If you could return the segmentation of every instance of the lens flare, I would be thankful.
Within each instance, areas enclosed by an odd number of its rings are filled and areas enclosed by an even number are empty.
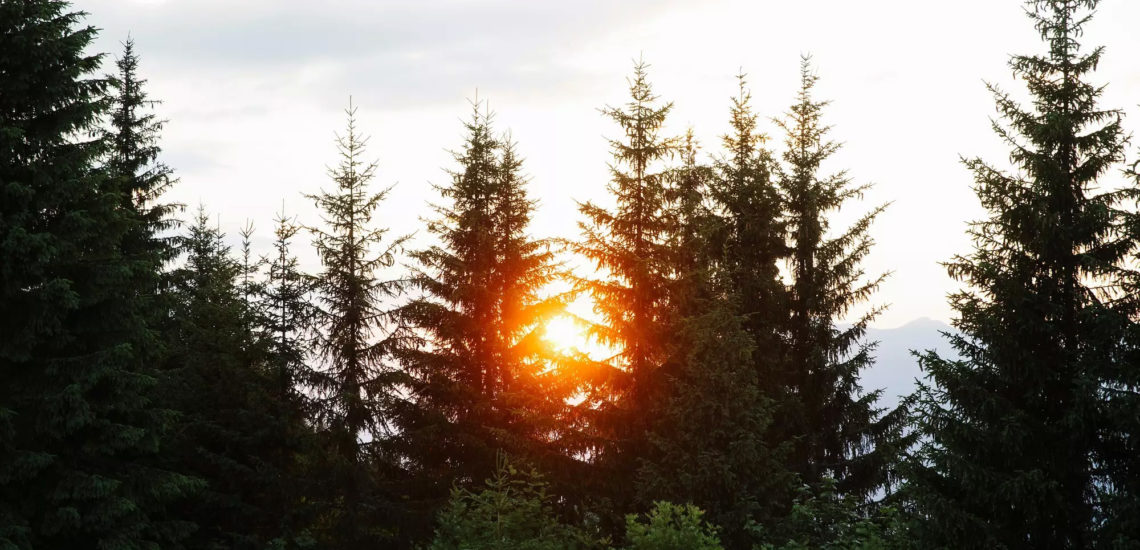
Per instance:
[[[565,315],[559,315],[548,320],[544,327],[543,337],[550,346],[559,352],[566,353],[583,350],[587,344],[587,340],[583,326],[571,316]]]

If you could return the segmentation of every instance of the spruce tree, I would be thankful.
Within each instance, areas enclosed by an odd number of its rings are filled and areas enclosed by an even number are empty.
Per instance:
[[[1113,363],[1111,372],[1107,375],[1102,388],[1106,400],[1107,426],[1100,456],[1107,480],[1098,487],[1105,515],[1105,521],[1099,534],[1100,541],[1122,548],[1140,545],[1140,417],[1136,413],[1140,408],[1140,369],[1136,368],[1140,360],[1140,273],[1133,268],[1120,273],[1119,299],[1115,304],[1119,313],[1131,320],[1121,338],[1125,344],[1123,352]],[[1140,161],[1136,161],[1125,173],[1131,183],[1124,193],[1130,199],[1140,196]],[[1140,241],[1140,216],[1135,209],[1128,209],[1126,215],[1125,227],[1134,242]]]
[[[569,243],[569,249],[589,262],[600,275],[576,279],[576,289],[590,294],[599,321],[588,328],[591,336],[604,345],[614,348],[617,353],[597,369],[586,398],[577,407],[589,420],[595,440],[593,452],[605,483],[598,488],[620,502],[629,499],[639,459],[646,454],[651,406],[662,385],[659,369],[671,352],[668,345],[673,314],[669,299],[673,266],[668,241],[669,222],[665,219],[667,172],[662,165],[674,153],[675,143],[659,134],[673,104],[659,102],[648,80],[648,65],[639,61],[629,82],[629,100],[621,107],[607,107],[601,112],[620,126],[623,136],[609,140],[614,159],[610,165],[611,181],[607,188],[617,203],[610,210],[589,202],[580,204],[582,239]]]
[[[123,52],[116,62],[117,73],[108,78],[110,86],[110,126],[105,136],[110,148],[107,168],[111,176],[119,179],[122,189],[123,209],[137,216],[123,245],[125,257],[163,267],[174,258],[175,247],[168,232],[177,225],[173,215],[182,210],[182,204],[161,202],[162,197],[177,181],[171,168],[159,160],[161,149],[158,142],[165,121],[157,118],[152,109],[159,102],[150,99],[145,90],[146,81],[138,75],[139,56],[135,53],[133,40],[128,38],[123,45]],[[157,281],[141,287],[148,294],[162,290],[163,281]],[[160,269],[149,269],[147,274],[161,274]]]
[[[718,277],[720,285],[736,304],[737,312],[745,317],[745,327],[751,336],[755,350],[753,361],[767,396],[777,396],[790,382],[783,364],[784,350],[783,328],[786,297],[779,271],[779,262],[787,253],[784,238],[785,225],[780,194],[773,177],[774,163],[771,154],[764,145],[768,138],[757,130],[757,117],[751,106],[751,94],[747,87],[745,75],[739,74],[738,79],[739,90],[730,108],[730,132],[721,138],[725,154],[714,164],[715,174],[709,185],[718,222],[710,244],[712,250],[718,251]]]
[[[275,218],[273,249],[267,261],[266,281],[261,288],[260,301],[264,319],[264,336],[267,341],[270,366],[281,400],[291,402],[301,409],[307,408],[307,399],[301,387],[311,383],[312,371],[307,361],[313,347],[312,328],[315,312],[311,299],[313,279],[302,271],[298,260],[292,251],[292,239],[304,228],[282,210]]]
[[[801,57],[801,85],[796,102],[780,125],[786,132],[786,149],[780,186],[785,201],[789,248],[788,327],[788,384],[795,394],[794,414],[788,419],[795,442],[791,466],[810,487],[829,477],[836,480],[838,493],[864,500],[884,486],[892,454],[899,447],[899,415],[882,417],[875,405],[878,391],[864,392],[859,384],[859,373],[872,365],[875,343],[864,340],[867,326],[883,309],[875,306],[857,316],[849,326],[840,326],[852,309],[864,305],[886,276],[866,277],[862,264],[874,244],[867,231],[884,206],[875,207],[844,229],[832,229],[829,217],[863,195],[869,185],[854,185],[845,172],[821,176],[822,166],[841,146],[827,137],[829,127],[822,123],[822,112],[828,103],[811,97],[818,77],[812,72],[809,56]]]
[[[493,134],[492,116],[475,103],[463,147],[453,154],[458,167],[450,173],[450,183],[436,187],[446,202],[433,206],[436,216],[427,226],[439,243],[411,255],[419,263],[412,280],[424,294],[401,309],[403,318],[424,336],[426,345],[405,351],[402,358],[410,377],[411,404],[400,425],[404,448],[413,466],[413,475],[428,483],[425,496],[441,503],[452,486],[472,488],[494,472],[497,453],[504,451],[554,472],[566,460],[557,447],[570,377],[553,373],[551,357],[540,336],[545,321],[564,307],[563,296],[545,297],[541,294],[559,272],[548,243],[528,236],[527,228],[535,203],[526,196],[526,183],[512,142]]]
[[[381,279],[381,271],[394,265],[405,238],[384,240],[388,230],[374,227],[371,219],[390,188],[375,193],[368,188],[378,164],[363,159],[367,140],[356,131],[356,109],[349,103],[346,134],[336,137],[341,161],[329,174],[336,187],[310,197],[321,211],[325,227],[312,229],[316,248],[324,270],[315,279],[317,303],[315,347],[323,368],[311,379],[316,396],[316,420],[332,448],[329,467],[333,480],[327,512],[333,544],[343,548],[372,547],[391,533],[385,521],[387,498],[380,493],[378,475],[392,468],[395,461],[385,454],[383,444],[391,434],[394,409],[403,377],[391,359],[397,348],[405,346],[410,335],[403,329],[388,302],[402,291],[401,281]]]
[[[154,280],[158,266],[134,245],[143,224],[130,204],[134,189],[116,171],[97,165],[112,148],[95,126],[107,115],[107,81],[93,76],[102,58],[84,53],[96,34],[64,1],[34,1],[0,3],[0,148],[0,312],[0,494],[0,545],[9,548],[113,548],[170,546],[186,533],[185,523],[161,520],[170,501],[193,490],[194,481],[153,467],[167,417],[152,401],[155,377],[146,360],[152,356],[156,339],[148,322],[147,306],[136,286]]]
[[[716,252],[709,244],[722,226],[710,204],[708,187],[717,173],[697,162],[697,147],[690,131],[679,149],[682,165],[670,172],[667,189],[670,251],[675,272],[671,296],[678,317],[672,332],[676,350],[661,367],[671,380],[659,403],[655,403],[649,449],[639,468],[637,494],[639,503],[647,508],[657,501],[690,502],[706,510],[712,522],[721,527],[722,538],[729,547],[749,547],[751,542],[749,523],[767,521],[772,515],[776,495],[787,491],[793,480],[765,438],[772,426],[772,398],[763,394],[753,358],[755,342],[745,327],[745,317],[737,312],[737,304],[717,288]]]
[[[239,286],[242,264],[230,256],[230,249],[222,243],[224,236],[213,225],[202,208],[179,246],[186,256],[183,265],[172,274],[172,289],[175,300],[168,337],[169,359],[163,379],[163,400],[178,412],[170,444],[163,455],[167,467],[193,475],[207,484],[203,491],[181,507],[182,515],[197,525],[186,545],[193,548],[250,548],[267,541],[267,518],[260,514],[260,493],[269,487],[259,457],[271,449],[267,431],[272,421],[264,402],[254,401],[264,394],[265,382],[256,364],[262,354],[251,335],[252,320],[246,309]]]
[[[990,217],[971,225],[974,252],[947,263],[949,274],[969,286],[951,297],[959,333],[948,338],[963,360],[949,360],[929,351],[919,357],[927,376],[915,395],[918,426],[925,440],[911,464],[908,490],[919,515],[921,543],[928,547],[1049,548],[1089,548],[1095,544],[1104,504],[1103,457],[1098,455],[1100,433],[1105,429],[1103,384],[1120,347],[1123,320],[1109,301],[1124,255],[1134,248],[1134,240],[1120,231],[1119,193],[1103,189],[1097,182],[1122,159],[1125,136],[1120,126],[1121,112],[1096,106],[1103,87],[1087,82],[1103,51],[1099,48],[1083,54],[1078,40],[1096,2],[1087,0],[1035,1],[1029,14],[1049,50],[1045,55],[1011,57],[1013,74],[1024,81],[1033,100],[1029,109],[990,84],[1003,123],[994,123],[995,132],[1010,146],[1013,169],[1006,171],[975,158],[965,162],[974,175],[974,189]]]

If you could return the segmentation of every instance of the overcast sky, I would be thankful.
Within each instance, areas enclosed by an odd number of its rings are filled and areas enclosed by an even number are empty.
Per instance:
[[[164,158],[182,178],[171,198],[191,205],[204,204],[231,234],[249,218],[259,228],[259,245],[268,248],[273,214],[282,207],[311,224],[318,218],[303,194],[329,185],[325,167],[336,162],[333,134],[342,127],[349,94],[359,107],[359,126],[372,137],[369,153],[381,163],[376,185],[397,184],[379,217],[398,234],[416,231],[434,193],[429,184],[445,182],[450,150],[460,145],[470,97],[490,100],[500,130],[511,130],[525,159],[533,196],[542,201],[532,231],[539,236],[577,236],[577,200],[605,200],[608,152],[605,138],[619,133],[596,109],[624,101],[632,59],[645,56],[657,94],[676,103],[667,130],[678,135],[691,125],[708,153],[717,154],[739,70],[748,73],[756,108],[777,151],[783,138],[767,118],[781,116],[795,96],[800,53],[812,53],[819,74],[818,97],[833,101],[824,115],[845,147],[825,169],[848,169],[855,181],[875,184],[864,204],[853,204],[840,218],[849,219],[875,204],[893,202],[872,231],[877,243],[867,266],[870,272],[894,271],[876,299],[891,306],[876,324],[889,328],[919,317],[951,319],[945,296],[957,287],[938,263],[970,248],[964,233],[967,221],[982,216],[959,156],[980,156],[1004,166],[1008,154],[989,129],[994,107],[983,80],[1021,94],[1007,67],[1008,53],[1038,53],[1044,49],[1018,0],[711,1],[671,2],[586,0],[560,1],[77,0],[90,23],[102,29],[96,48],[116,55],[128,33],[135,39],[143,75],[168,124],[163,136]],[[1102,105],[1126,110],[1128,128],[1140,128],[1139,1],[1105,0],[1083,42],[1108,47],[1095,81],[1108,84]]]

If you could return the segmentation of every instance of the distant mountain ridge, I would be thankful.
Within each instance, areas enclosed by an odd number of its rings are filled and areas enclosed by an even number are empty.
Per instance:
[[[902,396],[911,393],[915,386],[915,380],[923,375],[911,351],[923,352],[932,349],[944,356],[957,357],[952,348],[941,332],[954,332],[954,328],[944,322],[923,317],[911,321],[899,327],[885,329],[872,327],[867,329],[866,341],[879,341],[878,347],[872,352],[876,359],[875,365],[862,372],[861,385],[865,391],[883,390],[880,400],[880,406],[893,408]]]

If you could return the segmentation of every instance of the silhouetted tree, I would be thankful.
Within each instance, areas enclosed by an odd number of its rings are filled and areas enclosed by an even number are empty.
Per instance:
[[[671,172],[668,184],[671,253],[675,272],[671,293],[678,320],[671,332],[675,349],[662,368],[670,383],[654,407],[649,449],[639,468],[638,497],[642,507],[661,500],[693,503],[707,511],[711,521],[722,528],[723,539],[729,547],[747,547],[751,545],[749,523],[768,520],[777,495],[790,491],[795,481],[766,439],[773,422],[772,398],[764,394],[753,358],[756,343],[745,327],[745,317],[737,312],[736,295],[720,292],[716,285],[718,251],[709,244],[724,226],[710,207],[708,187],[716,172],[696,162],[697,147],[690,131],[680,149],[682,165]]]
[[[169,502],[192,491],[196,484],[187,477],[168,473],[154,466],[168,416],[153,403],[154,369],[147,361],[157,353],[157,337],[149,323],[150,311],[145,295],[152,294],[163,250],[149,241],[154,218],[140,217],[134,197],[158,190],[121,168],[97,166],[115,147],[96,128],[108,111],[107,80],[92,77],[102,58],[84,53],[96,34],[64,1],[35,0],[0,3],[0,164],[0,374],[0,546],[8,548],[102,548],[157,547],[177,544],[189,527],[183,522],[163,520]],[[138,135],[125,149],[145,148],[147,137]],[[154,157],[144,152],[134,159],[145,164]]]
[[[1102,518],[1103,460],[1098,451],[1105,401],[1101,386],[1119,350],[1124,323],[1105,296],[1115,287],[1116,272],[1136,243],[1120,232],[1119,193],[1097,190],[1098,179],[1122,159],[1125,135],[1120,125],[1121,111],[1097,108],[1101,88],[1085,81],[1101,57],[1101,48],[1081,54],[1077,40],[1096,2],[1087,0],[1039,1],[1029,13],[1049,50],[1045,56],[1014,56],[1010,63],[1015,75],[1025,81],[1034,103],[1028,110],[991,84],[1004,125],[995,123],[995,132],[1010,145],[1014,172],[1006,172],[977,159],[965,161],[974,174],[976,194],[991,216],[970,226],[976,249],[948,263],[948,272],[971,287],[952,296],[959,332],[949,339],[963,359],[955,362],[928,351],[919,358],[928,376],[917,391],[917,425],[925,439],[912,465],[908,487],[920,517],[921,543],[928,547],[1083,548],[1093,547]]]
[[[439,243],[412,254],[419,264],[411,280],[425,293],[400,311],[407,323],[422,332],[426,345],[403,352],[402,360],[410,376],[411,407],[400,418],[400,437],[414,475],[430,484],[425,497],[443,500],[452,486],[472,487],[494,471],[496,453],[504,451],[556,471],[569,460],[558,446],[574,376],[553,372],[549,346],[540,338],[544,322],[564,308],[565,296],[542,297],[542,293],[559,274],[547,241],[533,239],[526,233],[534,204],[526,195],[526,182],[512,144],[493,135],[490,113],[479,111],[481,103],[475,103],[462,148],[453,155],[458,166],[447,185],[435,186],[446,202],[433,207],[437,217],[427,223]]]
[[[602,112],[621,127],[623,135],[610,141],[614,159],[610,167],[612,180],[608,187],[616,202],[612,211],[589,202],[580,204],[582,239],[568,244],[571,251],[583,257],[598,270],[599,276],[577,278],[576,288],[591,295],[599,322],[589,327],[589,335],[618,352],[593,376],[593,388],[577,408],[590,416],[590,424],[597,439],[594,451],[608,497],[620,500],[629,499],[639,459],[645,455],[653,400],[661,389],[660,367],[670,354],[668,330],[673,316],[669,298],[673,268],[668,239],[669,223],[664,215],[667,205],[664,161],[674,153],[674,142],[659,135],[672,104],[660,104],[648,81],[647,64],[639,61],[629,82],[629,101],[620,108],[608,107]]]
[[[393,467],[395,459],[385,454],[381,442],[390,435],[393,408],[403,376],[391,358],[396,348],[406,344],[407,335],[393,315],[389,301],[402,291],[401,281],[381,279],[381,271],[394,265],[405,238],[384,240],[387,230],[373,227],[372,216],[391,188],[376,192],[368,190],[378,165],[362,160],[367,139],[356,133],[355,110],[350,101],[346,134],[337,138],[341,162],[329,172],[336,188],[310,196],[322,212],[324,228],[313,228],[316,248],[324,269],[314,280],[318,298],[316,351],[323,362],[320,372],[312,378],[317,404],[316,422],[323,428],[334,451],[330,459],[335,491],[327,511],[332,528],[327,531],[341,548],[374,547],[378,539],[391,535],[390,527],[380,519],[389,515],[388,502],[378,489],[378,477]]]
[[[186,543],[191,548],[262,548],[270,544],[307,539],[303,526],[292,522],[294,513],[281,505],[290,503],[300,510],[295,455],[304,446],[308,432],[299,411],[279,395],[268,360],[268,341],[261,336],[259,313],[248,306],[243,289],[244,266],[223,243],[224,235],[215,228],[202,209],[182,242],[186,263],[172,274],[175,301],[169,338],[170,360],[164,378],[164,401],[177,410],[174,435],[164,458],[170,468],[193,475],[207,483],[204,490],[181,508],[184,516],[198,526]]]
[[[135,218],[122,244],[124,258],[140,263],[140,276],[154,278],[135,287],[141,297],[152,306],[152,314],[159,316],[151,322],[159,326],[166,316],[167,304],[162,303],[162,291],[168,283],[165,279],[163,269],[174,257],[176,248],[170,232],[178,224],[173,215],[183,210],[182,204],[163,202],[162,197],[177,181],[171,169],[159,159],[161,149],[158,142],[165,121],[157,118],[152,109],[158,102],[150,99],[145,90],[146,80],[138,76],[139,58],[134,50],[134,42],[129,37],[123,46],[123,53],[116,61],[117,74],[109,76],[110,126],[104,137],[110,147],[106,167],[111,177],[120,181],[124,212],[133,212]]]
[[[774,161],[764,145],[768,138],[757,130],[757,118],[751,107],[751,94],[746,85],[745,74],[738,76],[739,92],[732,100],[730,112],[730,132],[722,137],[722,143],[726,154],[715,163],[715,175],[710,184],[710,193],[720,222],[709,246],[719,253],[719,282],[736,306],[754,343],[753,361],[767,396],[778,396],[791,382],[784,362],[785,340],[782,333],[786,314],[786,298],[777,263],[788,253],[783,234],[786,226],[780,194],[773,177]]]
[[[313,326],[315,311],[311,298],[313,283],[312,278],[302,271],[297,258],[292,251],[292,240],[303,227],[282,210],[275,219],[273,250],[266,262],[267,266],[266,280],[261,289],[260,302],[264,317],[264,336],[267,340],[269,360],[281,399],[295,403],[299,409],[308,409],[308,400],[301,390],[312,381],[313,371],[307,360],[313,349]]]
[[[862,263],[873,245],[868,229],[885,206],[874,207],[844,230],[834,231],[828,218],[862,195],[870,186],[853,184],[845,171],[827,176],[820,175],[821,167],[840,147],[827,137],[829,127],[822,124],[822,112],[828,103],[814,100],[811,94],[818,77],[812,73],[809,56],[801,58],[801,85],[797,99],[781,126],[787,134],[780,188],[785,198],[790,251],[789,261],[788,329],[790,387],[794,389],[796,410],[789,422],[795,442],[792,467],[807,485],[817,485],[827,476],[836,480],[839,494],[865,500],[884,487],[901,448],[902,412],[883,417],[875,405],[879,391],[864,392],[859,383],[859,373],[873,365],[874,342],[865,341],[866,327],[883,309],[875,306],[857,316],[849,326],[841,325],[854,308],[864,305],[886,276],[866,276]]]

